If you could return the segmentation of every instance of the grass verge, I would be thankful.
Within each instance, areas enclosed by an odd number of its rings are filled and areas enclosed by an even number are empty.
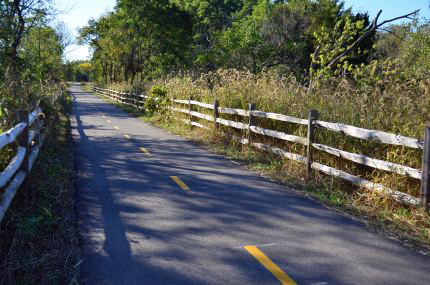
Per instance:
[[[19,190],[6,216],[1,225],[0,238],[0,284],[78,284],[79,252],[74,205],[73,168],[73,153],[71,144],[68,114],[71,101],[66,98],[58,115],[53,117],[48,128],[48,132],[38,161],[27,180],[26,185]]]
[[[388,197],[366,190],[358,188],[338,179],[315,172],[312,181],[306,184],[303,179],[305,171],[304,166],[291,160],[282,159],[277,156],[246,146],[241,145],[231,141],[221,134],[207,131],[196,128],[192,129],[178,120],[178,114],[172,115],[168,113],[152,116],[145,116],[140,111],[109,99],[97,93],[96,95],[130,113],[134,116],[163,129],[192,141],[199,143],[206,148],[214,152],[228,157],[240,163],[249,169],[266,177],[288,185],[294,190],[319,202],[327,207],[340,212],[363,223],[369,228],[414,249],[423,254],[430,255],[430,216],[420,209],[405,207],[393,201]]]
[[[321,203],[328,208],[335,210],[363,223],[372,230],[392,239],[399,241],[405,246],[412,248],[425,255],[430,255],[430,217],[421,209],[406,207],[395,202],[390,198],[365,189],[361,189],[336,178],[315,172],[312,181],[305,183],[303,177],[305,177],[305,169],[303,165],[288,159],[284,159],[266,152],[230,141],[219,133],[213,133],[197,128],[190,130],[189,126],[167,115],[141,116],[142,120],[192,141],[199,143],[209,150],[227,157],[239,163],[252,171],[256,172],[265,177],[285,184],[297,192]]]

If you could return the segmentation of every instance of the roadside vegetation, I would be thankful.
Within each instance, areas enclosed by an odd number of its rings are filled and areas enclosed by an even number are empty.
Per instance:
[[[74,188],[73,151],[71,143],[68,114],[71,103],[71,98],[67,96],[61,100],[61,109],[51,118],[44,147],[40,155],[40,160],[32,171],[24,186],[17,194],[0,228],[0,238],[2,242],[0,248],[0,284],[78,284],[79,252],[79,246],[76,228],[77,229],[74,205]]]
[[[91,63],[85,60],[76,60],[78,61],[74,61],[66,62],[64,65],[64,79],[68,82],[87,82],[91,81],[95,79],[93,72],[93,68]]]
[[[60,96],[60,90],[65,88],[66,69],[63,60],[66,47],[73,41],[67,27],[54,19],[57,13],[52,1],[46,0],[18,0],[14,1],[0,1],[0,135],[19,123],[18,114],[21,110],[32,111],[38,106],[43,108],[46,136],[39,158],[22,187],[18,191],[0,226],[0,284],[76,284],[79,260],[73,202],[73,161],[68,118],[71,101],[67,94]],[[16,152],[17,144],[12,144],[0,150],[0,171],[4,170]],[[4,190],[0,188],[0,200]]]
[[[93,49],[91,64],[93,80],[98,86],[149,94],[162,92],[169,98],[188,99],[191,95],[196,100],[212,103],[218,98],[221,106],[247,109],[249,103],[256,103],[259,110],[281,113],[305,119],[310,109],[318,109],[321,119],[423,139],[424,127],[430,123],[430,43],[430,20],[420,18],[419,11],[404,11],[397,21],[381,20],[382,11],[373,18],[364,13],[356,13],[337,0],[300,1],[234,0],[225,1],[197,0],[176,1],[172,0],[154,1],[119,0],[114,11],[98,19],[93,19],[80,30],[80,42],[90,44]],[[430,245],[430,217],[420,209],[406,208],[383,196],[354,187],[341,181],[316,173],[311,183],[303,184],[304,167],[231,142],[222,135],[193,130],[177,120],[180,116],[155,108],[147,110],[146,119],[175,133],[204,143],[213,149],[245,162],[253,169],[289,183],[321,201],[365,219],[379,229],[384,229],[401,238],[422,246]],[[317,131],[317,141],[337,148],[420,169],[422,152],[418,150],[381,144],[352,138],[326,131]],[[354,164],[317,151],[315,160],[322,163],[415,196],[419,195],[420,183],[416,180]],[[260,126],[305,137],[306,128],[268,120],[259,120]],[[260,140],[298,154],[305,154],[302,146],[256,137]],[[241,117],[229,117],[242,121]]]
[[[57,106],[55,106],[56,97],[64,77],[63,55],[66,48],[73,40],[67,28],[63,23],[53,21],[56,12],[50,1],[40,0],[20,0],[18,1],[0,1],[0,133],[5,131],[17,123],[17,113],[21,110],[33,110],[36,106],[40,105],[48,117],[56,113]],[[0,167],[9,158],[1,152]]]
[[[312,180],[305,184],[305,169],[302,164],[253,148],[243,145],[229,139],[232,130],[225,129],[220,132],[212,132],[196,128],[190,129],[189,125],[183,123],[180,119],[188,119],[187,115],[182,115],[168,111],[149,114],[135,108],[124,105],[99,94],[94,94],[98,96],[146,122],[164,129],[169,132],[199,143],[204,147],[214,152],[234,160],[251,170],[261,174],[265,177],[284,183],[292,189],[321,203],[330,208],[343,213],[359,220],[373,230],[398,241],[426,255],[430,255],[430,217],[421,209],[406,207],[394,201],[389,197],[364,189],[359,188],[343,181],[314,171]],[[300,148],[293,148],[285,143],[280,143],[274,140],[266,139],[261,141],[301,154],[305,151]],[[337,166],[352,172],[354,165],[349,168],[334,158],[324,160],[328,164]],[[383,182],[393,184],[394,188],[398,189],[395,183],[398,178],[387,177]],[[355,167],[357,173],[361,176],[366,177],[368,171],[362,169],[362,175]],[[200,123],[210,126],[206,121],[200,121]],[[235,131],[234,135],[242,135]],[[242,136],[247,137],[243,132]],[[323,161],[317,156],[319,161]]]

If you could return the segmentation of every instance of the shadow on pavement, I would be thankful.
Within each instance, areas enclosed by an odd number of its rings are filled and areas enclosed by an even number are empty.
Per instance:
[[[89,284],[157,284],[276,284],[276,279],[243,250],[241,246],[273,244],[273,247],[261,247],[271,258],[301,284],[324,282],[331,284],[392,284],[394,272],[396,284],[424,284],[428,279],[423,272],[429,272],[429,259],[416,254],[367,230],[363,226],[312,201],[287,190],[286,187],[264,179],[221,157],[203,150],[194,144],[168,135],[161,137],[149,134],[135,135],[129,140],[113,135],[102,121],[98,122],[92,106],[97,104],[97,109],[121,120],[130,119],[126,114],[90,96],[83,96],[75,105],[75,141],[78,175],[78,206],[83,247],[83,274]],[[169,178],[174,175],[181,178],[194,192],[190,195],[183,191]],[[152,153],[152,157],[144,156],[138,149],[143,145]]]

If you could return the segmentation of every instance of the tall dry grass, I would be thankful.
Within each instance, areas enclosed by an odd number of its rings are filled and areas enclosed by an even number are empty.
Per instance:
[[[186,75],[171,77],[151,83],[165,89],[169,97],[187,99],[191,96],[196,100],[212,104],[216,98],[220,101],[220,106],[247,109],[249,103],[256,103],[257,109],[289,115],[301,118],[307,118],[309,110],[314,109],[319,111],[321,120],[336,122],[418,138],[423,138],[424,127],[430,123],[430,81],[427,76],[408,76],[399,77],[390,70],[391,76],[380,77],[364,74],[362,80],[330,79],[318,80],[307,86],[296,81],[294,77],[281,76],[267,71],[258,75],[236,70],[220,70],[196,77]],[[338,179],[315,172],[312,183],[303,185],[304,166],[293,161],[285,159],[231,142],[223,134],[247,135],[221,125],[222,132],[212,133],[196,128],[192,131],[178,119],[188,117],[184,114],[164,112],[158,115],[144,119],[178,134],[205,144],[214,150],[244,162],[254,170],[306,189],[306,193],[319,200],[358,216],[366,217],[367,223],[389,232],[390,234],[419,246],[424,246],[430,253],[430,217],[419,209],[406,208],[387,197],[369,190],[360,189]],[[316,138],[317,142],[348,151],[420,169],[422,151],[404,147],[388,145],[354,138],[318,128]],[[360,165],[320,152],[316,152],[315,161],[322,163],[415,196],[419,195],[420,181]],[[259,126],[305,137],[307,132],[306,127],[289,123],[260,118],[256,121]],[[295,153],[305,155],[305,148],[300,145],[256,135],[256,140],[274,145]],[[248,118],[222,114],[221,117],[246,123]],[[135,88],[126,85],[112,87],[129,91]],[[211,114],[210,110],[194,106],[198,112]],[[211,126],[209,122],[193,118],[197,122]]]
[[[258,75],[236,70],[219,70],[213,73],[203,74],[197,78],[182,76],[167,79],[157,82],[168,90],[169,97],[186,99],[190,96],[200,101],[211,103],[217,98],[220,102],[220,106],[247,109],[249,103],[256,103],[257,109],[289,115],[301,118],[307,118],[309,110],[314,109],[319,111],[321,120],[343,123],[365,128],[384,131],[416,138],[423,138],[424,126],[430,122],[430,107],[429,80],[396,81],[374,84],[360,84],[344,79],[327,79],[312,83],[311,87],[302,85],[292,77],[279,76],[273,73],[262,73]],[[316,138],[317,142],[348,151],[420,169],[422,151],[404,147],[394,146],[353,138],[325,130],[318,129]],[[363,166],[317,151],[316,161],[320,162],[413,195],[418,196],[420,183],[416,180]],[[300,136],[306,137],[306,127],[267,119],[259,119],[257,123],[261,126]],[[296,153],[304,154],[304,147],[286,143],[273,139],[268,141],[273,144],[280,145]],[[245,118],[235,117],[235,119],[246,122]],[[268,140],[260,136],[260,140]]]
[[[52,119],[58,115],[62,107],[60,103],[61,101],[59,97],[61,87],[62,88],[66,88],[65,84],[61,84],[50,82],[42,82],[29,86],[22,84],[20,90],[15,94],[11,93],[7,88],[1,88],[5,86],[0,85],[0,135],[17,125],[19,122],[18,111],[26,110],[29,112],[35,110],[36,106],[40,106],[42,109],[48,125]],[[0,171],[2,171],[8,164],[17,151],[17,142],[0,149]]]

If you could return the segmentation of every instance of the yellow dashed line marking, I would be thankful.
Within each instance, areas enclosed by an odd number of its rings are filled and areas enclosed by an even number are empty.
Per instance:
[[[293,280],[280,268],[275,264],[261,251],[255,246],[245,246],[244,249],[246,250],[253,256],[269,271],[280,281],[282,285],[297,285],[297,283]]]
[[[175,176],[170,176],[170,178],[176,182],[180,187],[182,190],[187,191],[191,191],[190,189],[179,177]]]
[[[118,126],[114,126],[115,129],[118,130],[119,130],[119,127]]]
[[[130,136],[126,134],[123,136],[127,139],[130,139]]]
[[[145,155],[150,156],[152,155],[150,153],[146,148],[142,147],[140,149]]]

